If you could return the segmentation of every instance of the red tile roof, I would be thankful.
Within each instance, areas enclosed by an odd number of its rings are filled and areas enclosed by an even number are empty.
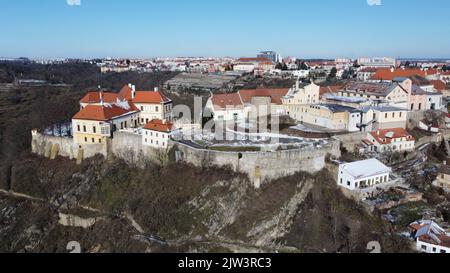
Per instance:
[[[281,98],[287,95],[289,89],[285,88],[287,89],[261,89],[245,90],[241,90],[238,92],[241,98],[244,103],[251,103],[253,97],[271,97],[271,103],[281,105],[282,103]]]
[[[449,89],[445,83],[443,81],[439,80],[431,80],[430,82],[432,83],[435,89],[439,91],[443,91]]]
[[[156,119],[151,121],[144,126],[144,129],[161,132],[170,132],[174,130],[174,128],[173,124],[168,122],[163,122],[162,120],[158,120]]]
[[[387,129],[376,131],[370,133],[375,140],[380,144],[391,144],[393,139],[403,138],[407,138],[408,141],[413,141],[416,139],[404,129],[402,128],[395,128],[393,129]]]
[[[420,69],[397,69],[393,71],[390,69],[380,69],[372,76],[372,80],[382,80],[391,81],[398,77],[403,77],[420,76],[425,77],[429,75],[434,75],[438,73],[437,70],[431,69],[427,71],[424,71]]]
[[[324,86],[320,86],[320,92],[319,90],[320,96],[321,96],[328,93],[333,93],[337,92],[342,89],[344,85],[343,84],[341,85],[336,85]]]
[[[106,104],[108,105],[89,105],[79,111],[72,119],[84,120],[107,121],[111,120],[118,117],[130,114],[137,112],[134,106],[128,109],[120,107],[114,104],[112,105]]]
[[[129,85],[125,85],[120,91],[119,94],[123,99],[127,100],[131,100],[132,98],[132,89]]]
[[[132,98],[133,103],[149,103],[154,104],[167,103],[171,102],[171,100],[159,91],[138,91],[136,92],[136,96],[133,100]]]
[[[212,97],[212,101],[213,105],[216,110],[224,110],[228,108],[232,107],[235,109],[242,109],[243,107],[243,103],[239,94],[237,93],[231,93],[229,94],[214,94]]]
[[[91,91],[93,92],[89,92],[79,101],[82,103],[100,103],[100,91]],[[102,92],[103,100],[104,102],[109,103],[114,103],[117,101],[118,95],[118,94],[110,92]]]
[[[241,58],[237,60],[240,62],[270,62],[272,63],[269,59],[265,58]]]

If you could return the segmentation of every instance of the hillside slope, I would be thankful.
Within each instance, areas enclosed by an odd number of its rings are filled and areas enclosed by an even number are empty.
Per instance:
[[[271,182],[259,190],[253,189],[245,176],[234,173],[230,170],[213,168],[204,170],[181,164],[172,164],[162,167],[150,165],[143,170],[130,166],[117,159],[107,161],[100,157],[89,160],[78,166],[73,162],[62,158],[53,161],[35,156],[27,155],[16,161],[10,171],[10,193],[0,192],[0,252],[66,252],[67,242],[78,241],[86,252],[243,252],[266,252],[283,251],[306,252],[364,252],[368,241],[379,240],[387,251],[399,251],[397,239],[386,236],[384,223],[367,214],[354,203],[344,198],[336,189],[329,173],[325,170],[315,175],[301,173]],[[59,213],[74,215],[82,219],[98,219],[93,225],[88,228],[65,226],[59,223]],[[148,239],[150,235],[165,239],[169,244],[165,245]]]

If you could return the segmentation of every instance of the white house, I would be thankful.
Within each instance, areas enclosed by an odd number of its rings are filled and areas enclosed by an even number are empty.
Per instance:
[[[144,126],[142,136],[143,146],[150,146],[156,148],[164,149],[168,147],[168,143],[172,134],[175,130],[173,124],[163,120],[152,120]]]
[[[379,130],[368,133],[367,138],[363,140],[363,144],[366,148],[366,151],[377,152],[383,153],[384,152],[396,152],[411,151],[415,149],[415,138],[404,129],[402,128],[394,128],[392,129]]]
[[[252,63],[236,63],[233,68],[234,71],[240,71],[248,73],[250,73],[254,71],[256,66]]]
[[[337,182],[338,186],[353,191],[359,191],[366,190],[375,189],[377,185],[389,183],[390,177],[391,169],[386,166],[382,163],[376,159],[367,159],[369,160],[357,161],[357,162],[341,164],[339,167],[338,181]]]
[[[159,119],[163,120],[172,121],[172,115],[173,105],[172,100],[167,97],[163,94],[157,90],[157,88],[153,91],[136,91],[135,86],[130,84],[123,87],[121,91],[119,92],[119,96],[125,100],[132,101],[140,111],[140,124],[146,124],[150,121],[154,119]]]
[[[217,121],[243,120],[243,119],[247,118],[247,111],[244,106],[244,104],[239,94],[240,93],[232,93],[228,94],[213,94],[211,98],[207,101],[206,105],[206,109],[208,109],[213,115],[214,120]]]
[[[436,223],[433,221],[426,220],[428,221],[419,221],[412,223],[409,227],[411,232],[411,236],[416,240],[416,245],[417,251],[427,253],[437,253],[441,254],[450,253],[450,234],[448,233]]]

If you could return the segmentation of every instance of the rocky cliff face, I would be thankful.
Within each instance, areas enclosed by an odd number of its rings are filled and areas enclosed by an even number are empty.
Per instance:
[[[68,252],[67,245],[71,240],[79,242],[84,252],[249,252],[298,251],[316,252],[353,251],[363,252],[368,241],[378,238],[391,251],[396,239],[384,236],[386,229],[382,221],[367,214],[356,205],[339,194],[329,173],[325,170],[313,175],[301,173],[270,182],[257,191],[244,175],[237,174],[230,170],[217,168],[199,169],[189,165],[172,164],[161,167],[150,165],[144,169],[134,168],[117,159],[107,161],[100,157],[92,158],[79,166],[67,159],[50,160],[35,156],[27,156],[14,163],[10,173],[11,191],[0,192],[0,252]]]

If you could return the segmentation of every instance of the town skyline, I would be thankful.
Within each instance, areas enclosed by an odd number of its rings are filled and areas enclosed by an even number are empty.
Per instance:
[[[429,22],[445,17],[445,12],[450,6],[450,2],[441,0],[427,1],[369,1],[365,0],[335,1],[326,0],[310,2],[281,0],[276,5],[266,1],[228,1],[224,3],[213,3],[206,1],[184,3],[180,1],[135,1],[131,3],[123,1],[77,1],[55,0],[38,3],[34,1],[24,0],[4,2],[0,14],[1,31],[8,37],[0,46],[0,57],[57,58],[151,58],[161,56],[173,57],[180,56],[231,56],[236,58],[250,55],[261,50],[275,50],[285,56],[294,56],[300,58],[319,58],[389,56],[396,58],[450,58],[450,40],[443,35],[446,26],[431,28]],[[254,16],[255,12],[265,16]]]

